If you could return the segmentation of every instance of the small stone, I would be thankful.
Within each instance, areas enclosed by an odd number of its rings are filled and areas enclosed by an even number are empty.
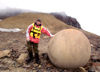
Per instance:
[[[31,66],[24,63],[23,66],[23,67],[28,68]]]
[[[37,68],[34,67],[31,69],[35,70]]]
[[[38,68],[41,68],[41,65],[39,65]]]
[[[38,72],[35,70],[33,70],[33,72]]]
[[[2,50],[4,51],[0,51],[0,58],[7,56],[9,57],[10,53],[10,50]]]
[[[91,47],[93,47],[93,44],[91,44]]]
[[[51,64],[47,64],[47,67],[51,67]]]
[[[81,72],[88,72],[84,69],[86,68],[80,67]]]
[[[39,66],[37,65],[39,64],[34,64],[35,67]]]

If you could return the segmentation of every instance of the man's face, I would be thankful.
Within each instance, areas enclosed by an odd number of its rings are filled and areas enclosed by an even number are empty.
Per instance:
[[[39,25],[42,23],[38,21],[36,22],[38,26]]]

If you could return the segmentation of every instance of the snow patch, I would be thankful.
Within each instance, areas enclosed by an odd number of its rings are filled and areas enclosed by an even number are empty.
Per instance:
[[[1,22],[3,20],[1,19],[0,19]]]
[[[10,29],[3,28],[0,28],[0,31],[3,32],[19,32],[23,29],[16,28]]]

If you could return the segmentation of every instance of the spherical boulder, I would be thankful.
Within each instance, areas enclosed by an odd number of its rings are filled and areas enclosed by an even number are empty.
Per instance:
[[[91,47],[89,41],[85,35],[80,31],[75,29],[66,29],[61,31],[57,33],[56,33],[54,37],[52,37],[48,45],[48,55],[52,63],[56,66],[62,68],[75,68],[83,66],[87,63],[90,57],[91,51]]]

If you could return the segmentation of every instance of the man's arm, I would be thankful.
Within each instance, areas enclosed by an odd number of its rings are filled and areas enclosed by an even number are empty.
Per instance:
[[[29,42],[30,38],[29,40],[29,34],[33,26],[32,24],[30,25],[29,25],[26,31],[26,38]]]
[[[50,30],[47,30],[44,26],[41,31],[43,33],[51,37],[54,36],[48,31]]]

